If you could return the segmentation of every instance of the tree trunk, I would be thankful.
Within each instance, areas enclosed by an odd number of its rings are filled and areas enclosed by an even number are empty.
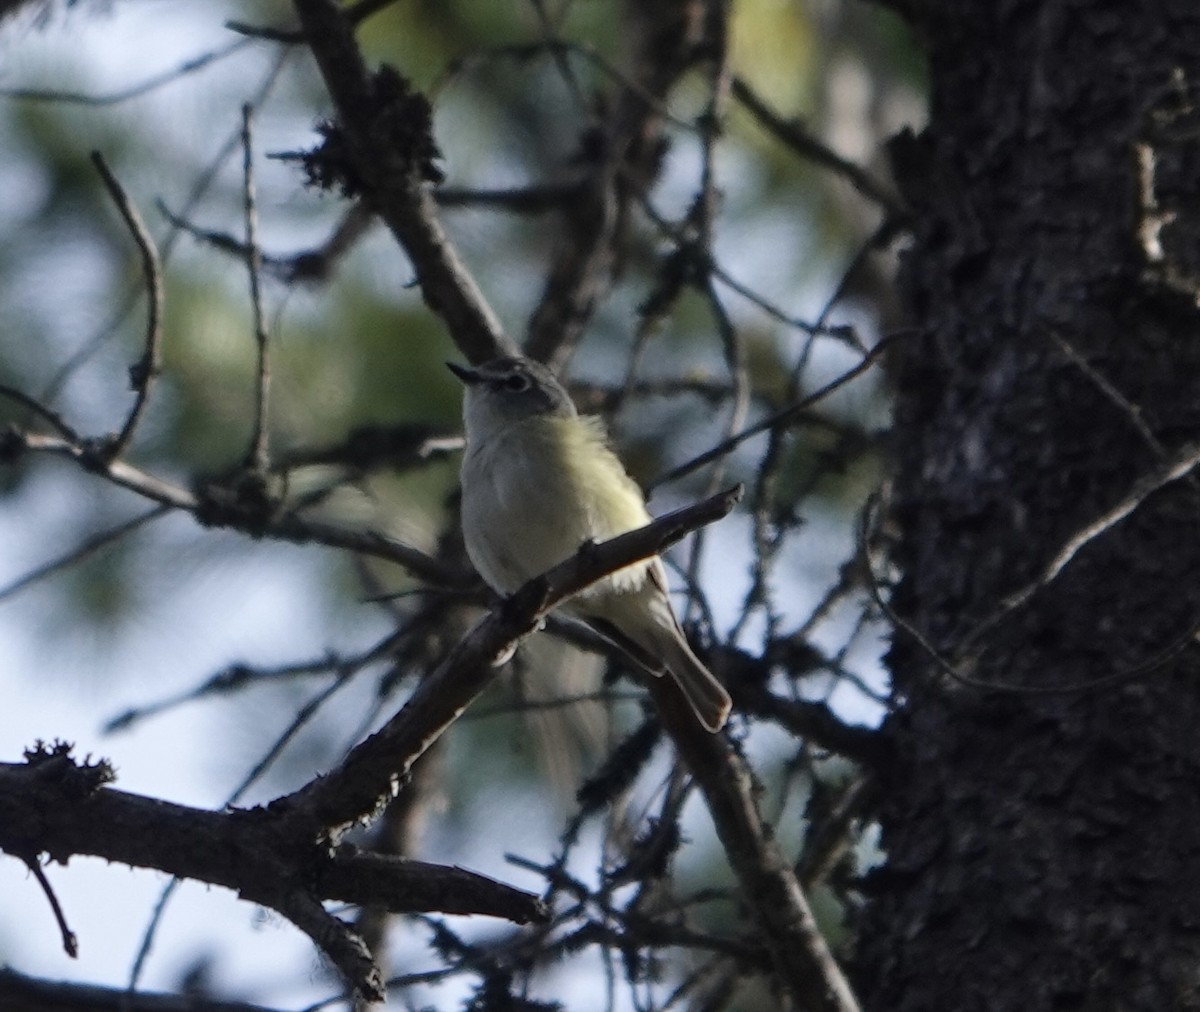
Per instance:
[[[890,655],[896,706],[884,729],[895,755],[882,783],[884,866],[874,877],[858,963],[864,1005],[879,1012],[1038,1009],[1200,1010],[1200,648],[1185,634],[1200,621],[1200,479],[1191,472],[1147,495],[1134,495],[1200,438],[1200,4],[1193,0],[1138,4],[1108,0],[998,0],[994,3],[912,0],[902,6],[929,45],[932,95],[930,128],[895,143],[896,176],[914,212],[916,235],[900,281],[917,329],[896,358],[896,477],[888,506],[901,580],[891,599],[896,612],[932,646],[897,628]],[[1128,497],[1137,505],[1086,540],[1056,575],[1050,565],[1073,538]],[[1004,601],[1031,584],[1037,591],[1006,611]]]

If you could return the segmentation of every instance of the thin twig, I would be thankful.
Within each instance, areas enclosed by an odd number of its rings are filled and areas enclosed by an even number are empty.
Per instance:
[[[655,94],[642,83],[608,60],[598,49],[586,42],[555,37],[532,43],[504,44],[482,50],[475,50],[451,60],[431,90],[436,93],[444,89],[449,81],[472,63],[501,59],[528,61],[547,52],[555,59],[558,53],[579,56],[594,66],[603,75],[638,99],[651,111],[664,121],[681,130],[691,133],[698,131],[694,122],[673,115],[662,97]]]
[[[810,335],[831,337],[844,343],[861,353],[866,350],[854,327],[848,324],[820,325],[800,318],[788,313],[770,300],[733,276],[730,272],[715,261],[710,266],[710,272],[713,278],[751,303],[768,316],[790,328],[803,331]]]
[[[108,460],[85,441],[30,433],[15,432],[10,434],[26,450],[63,456],[72,459],[86,470],[156,503],[193,514],[203,524],[241,531],[257,538],[272,537],[298,544],[315,543],[356,552],[398,564],[410,572],[438,586],[463,587],[468,581],[467,575],[449,567],[426,553],[376,532],[351,529],[285,512],[266,517],[241,515],[234,509],[216,509],[208,489],[204,497],[119,460]]]
[[[827,336],[843,342],[861,353],[866,350],[852,327],[847,325],[820,326],[789,314],[744,283],[736,278],[716,260],[711,250],[700,250],[688,236],[687,226],[672,222],[659,213],[645,195],[641,195],[638,202],[641,210],[652,224],[679,248],[690,247],[689,251],[694,257],[704,259],[696,267],[746,299],[769,316],[789,327],[815,335]]]
[[[564,220],[564,233],[557,245],[541,298],[529,321],[525,353],[559,371],[571,355],[588,322],[612,287],[631,199],[649,189],[661,168],[656,150],[666,122],[658,112],[673,85],[688,68],[696,42],[688,19],[675,17],[673,9],[652,4],[631,6],[628,30],[638,88],[622,87],[612,104],[612,111],[598,127],[599,153],[588,163],[578,199]]]
[[[902,227],[902,221],[898,218],[889,214],[878,226],[860,245],[841,274],[837,284],[826,300],[815,322],[813,334],[829,333],[828,319],[834,309],[843,299],[851,283],[871,253],[887,247],[898,235]],[[853,341],[848,341],[863,353],[866,349]]]
[[[860,773],[851,779],[824,818],[810,827],[803,854],[798,864],[797,873],[806,888],[811,888],[826,879],[838,862],[854,844],[853,825],[857,820],[864,818],[870,805],[876,801],[878,784],[872,776]]]
[[[170,902],[183,880],[179,877],[172,877],[162,888],[140,940],[127,980],[127,989],[132,992],[136,989],[143,973],[157,937],[158,930]]]
[[[1115,526],[1135,511],[1151,495],[1168,484],[1190,475],[1200,462],[1200,444],[1193,444],[1152,472],[1138,479],[1127,494],[1111,508],[1070,536],[1038,576],[1018,590],[1006,596],[993,614],[982,621],[965,637],[961,650],[968,653],[984,635],[1015,610],[1023,605],[1036,593],[1054,581],[1080,550]]]
[[[1166,449],[1149,428],[1139,407],[1118,390],[1115,385],[1104,376],[1061,334],[1057,330],[1051,329],[1050,337],[1067,358],[1123,413],[1145,442],[1155,453],[1161,459],[1166,457]]]
[[[586,111],[589,106],[589,101],[579,80],[570,65],[566,48],[559,44],[558,34],[547,12],[545,0],[530,0],[540,27],[543,39],[547,46],[561,78],[577,109]]]
[[[36,856],[24,856],[24,862],[39,884],[50,905],[60,931],[64,952],[73,959],[78,957],[78,939],[75,933],[70,929],[56,894],[45,874]]]
[[[750,381],[746,364],[745,348],[739,332],[726,312],[718,297],[710,279],[706,278],[699,286],[700,292],[707,300],[716,323],[728,372],[733,389],[732,405],[725,426],[725,439],[732,437],[743,425],[750,406]],[[706,543],[705,532],[701,530],[692,543],[686,570],[689,592],[687,610],[683,620],[690,621],[699,596],[692,588],[699,587],[699,575]],[[719,456],[708,478],[706,492],[713,492],[724,479],[726,460]]]
[[[878,182],[861,167],[839,155],[804,130],[798,122],[785,120],[769,107],[743,79],[735,77],[732,88],[734,97],[771,133],[801,155],[836,172],[845,178],[864,196],[883,207],[891,216],[904,217],[904,211],[897,196]]]
[[[41,400],[52,401],[74,374],[91,360],[108,339],[114,334],[136,305],[142,286],[138,285],[129,289],[116,309],[106,321],[75,348],[47,383],[41,394]],[[236,149],[240,135],[240,126],[229,134],[205,170],[195,182],[184,201],[180,214],[186,216],[198,205],[208,191],[228,157]],[[259,105],[269,95],[278,79],[287,59],[285,50],[268,70],[252,102]],[[181,233],[174,228],[163,240],[160,251],[162,262],[167,263]]]
[[[775,520],[776,508],[773,501],[787,441],[783,427],[771,429],[766,450],[759,464],[750,499],[755,549],[752,582],[731,637],[735,641],[758,607],[762,607],[767,625],[767,637],[772,640],[777,634],[778,616],[770,606],[767,590],[770,573],[790,525]],[[788,379],[787,399],[793,401],[800,396],[802,378],[815,347],[815,336],[827,330],[828,318],[844,294],[850,280],[871,250],[891,239],[892,232],[890,217],[860,247],[822,308],[812,327]],[[793,494],[794,501],[800,501],[811,488]],[[843,567],[841,583],[845,583],[847,575],[854,567]],[[814,486],[821,474],[815,470],[811,482]],[[834,599],[831,594],[826,600],[830,607]],[[866,350],[859,344],[855,349],[862,353]],[[858,340],[851,331],[852,345]],[[810,623],[818,618],[815,611]]]
[[[948,659],[922,630],[895,611],[884,597],[868,551],[862,552],[867,588],[874,602],[889,623],[912,639],[948,679],[967,687],[983,691],[1020,695],[1051,696],[1091,691],[1131,680],[1159,669],[1196,642],[1200,636],[1200,620],[1193,622],[1180,634],[1144,661],[1117,669],[1100,676],[1058,685],[1022,685],[977,678],[968,673],[978,662],[981,651],[977,646],[973,654],[960,647],[958,662]],[[863,511],[860,535],[864,545],[869,543],[873,505],[869,503]],[[1001,616],[993,615],[975,628],[963,642],[973,644],[977,642],[985,628],[993,627]],[[1034,590],[1043,585],[1030,585]]]
[[[253,433],[246,457],[246,466],[260,477],[266,474],[269,466],[269,427],[268,422],[270,381],[268,336],[262,302],[260,279],[262,257],[257,234],[257,217],[252,144],[252,107],[246,103],[242,108],[243,179],[243,205],[246,240],[245,257],[249,280],[254,329],[257,351],[257,378],[254,410]]]
[[[259,262],[264,270],[288,283],[300,282],[311,283],[326,281],[332,277],[337,264],[371,228],[376,219],[365,205],[356,203],[344,214],[328,239],[321,246],[286,255],[270,255],[259,249]],[[227,254],[246,260],[249,255],[248,243],[228,233],[200,227],[174,212],[161,199],[155,202],[159,212],[177,229],[181,230],[193,238]]]
[[[173,69],[153,76],[139,83],[105,95],[91,95],[84,93],[51,89],[0,89],[0,98],[25,101],[82,104],[92,106],[104,106],[117,104],[139,97],[200,70],[241,50],[251,44],[249,39],[240,39],[221,49],[208,52],[192,58]]]
[[[158,505],[146,512],[137,515],[122,523],[93,535],[61,555],[39,566],[0,588],[0,601],[4,601],[51,575],[77,563],[135,530],[165,515],[169,507]]]
[[[285,46],[291,46],[303,44],[306,40],[304,32],[294,29],[289,29],[260,25],[256,25],[230,18],[223,23],[224,28],[237,34],[245,36],[249,40],[255,39],[279,43]]]
[[[870,369],[898,337],[907,335],[908,331],[899,331],[882,337],[876,345],[863,355],[862,359],[855,366],[806,397],[748,427],[740,432],[655,479],[648,487],[648,492],[677,480],[704,466],[711,461],[730,452],[743,442],[762,433],[778,427],[786,427],[811,407]]]
[[[108,191],[137,244],[141,257],[147,296],[147,320],[143,356],[130,370],[131,385],[135,393],[135,401],[120,431],[107,450],[114,458],[123,455],[146,408],[152,386],[161,369],[162,321],[164,298],[161,261],[155,244],[136,207],[99,152],[93,151],[91,157]]]
[[[33,397],[11,386],[0,384],[0,396],[10,400],[18,404],[47,423],[62,439],[72,442],[78,441],[81,437],[59,414]]]

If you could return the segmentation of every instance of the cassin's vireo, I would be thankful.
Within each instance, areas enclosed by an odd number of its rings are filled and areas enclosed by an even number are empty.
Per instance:
[[[608,445],[599,419],[579,415],[568,393],[545,366],[527,359],[500,358],[473,369],[450,363],[450,368],[465,383],[464,414],[467,446],[462,468],[462,523],[467,554],[491,588],[506,596],[575,553],[588,540],[603,541],[651,522],[641,491]],[[617,571],[568,601],[564,609],[596,630],[654,676],[669,672],[682,690],[701,725],[714,732],[722,728],[731,707],[730,696],[689,647],[671,606],[663,564],[655,557]]]

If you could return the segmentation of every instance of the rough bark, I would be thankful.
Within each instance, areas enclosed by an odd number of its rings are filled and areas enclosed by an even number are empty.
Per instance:
[[[1191,473],[1142,500],[1125,518],[1088,540],[1054,579],[993,624],[1006,596],[1039,579],[1064,544],[1200,436],[1200,354],[1196,243],[1200,171],[1199,6],[1192,0],[1139,4],[1109,0],[1006,0],[984,5],[945,1],[903,4],[929,46],[932,90],[930,127],[918,138],[900,138],[894,149],[898,181],[915,214],[916,235],[901,281],[921,338],[905,343],[896,362],[896,478],[889,508],[902,578],[892,597],[895,610],[970,678],[1027,689],[991,692],[952,678],[911,635],[897,631],[890,657],[897,705],[885,728],[895,758],[882,785],[885,867],[874,879],[859,960],[864,1005],[875,1010],[1200,1009],[1200,734],[1200,651],[1193,642],[1147,672],[1131,673],[1178,638],[1200,618],[1200,484]],[[1043,691],[1109,677],[1079,691]]]

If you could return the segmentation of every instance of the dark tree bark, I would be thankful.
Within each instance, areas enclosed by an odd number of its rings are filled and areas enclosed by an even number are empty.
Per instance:
[[[1139,499],[1128,515],[1088,540],[1052,580],[1047,568],[1068,542],[1200,439],[1200,320],[1196,255],[1200,201],[1200,6],[1193,0],[1152,3],[1003,0],[988,4],[916,1],[901,5],[927,41],[931,60],[930,128],[895,143],[896,176],[913,210],[917,233],[901,281],[920,336],[905,344],[896,366],[896,478],[889,506],[902,578],[892,604],[962,675],[1023,691],[987,690],[951,676],[911,634],[898,630],[890,655],[897,707],[884,728],[895,756],[882,787],[885,867],[876,879],[859,952],[863,1003],[874,1010],[1200,1009],[1200,650],[1193,641],[1139,672],[1200,618],[1200,484],[1192,472]],[[1028,600],[1002,614],[1005,597],[1041,580]]]

